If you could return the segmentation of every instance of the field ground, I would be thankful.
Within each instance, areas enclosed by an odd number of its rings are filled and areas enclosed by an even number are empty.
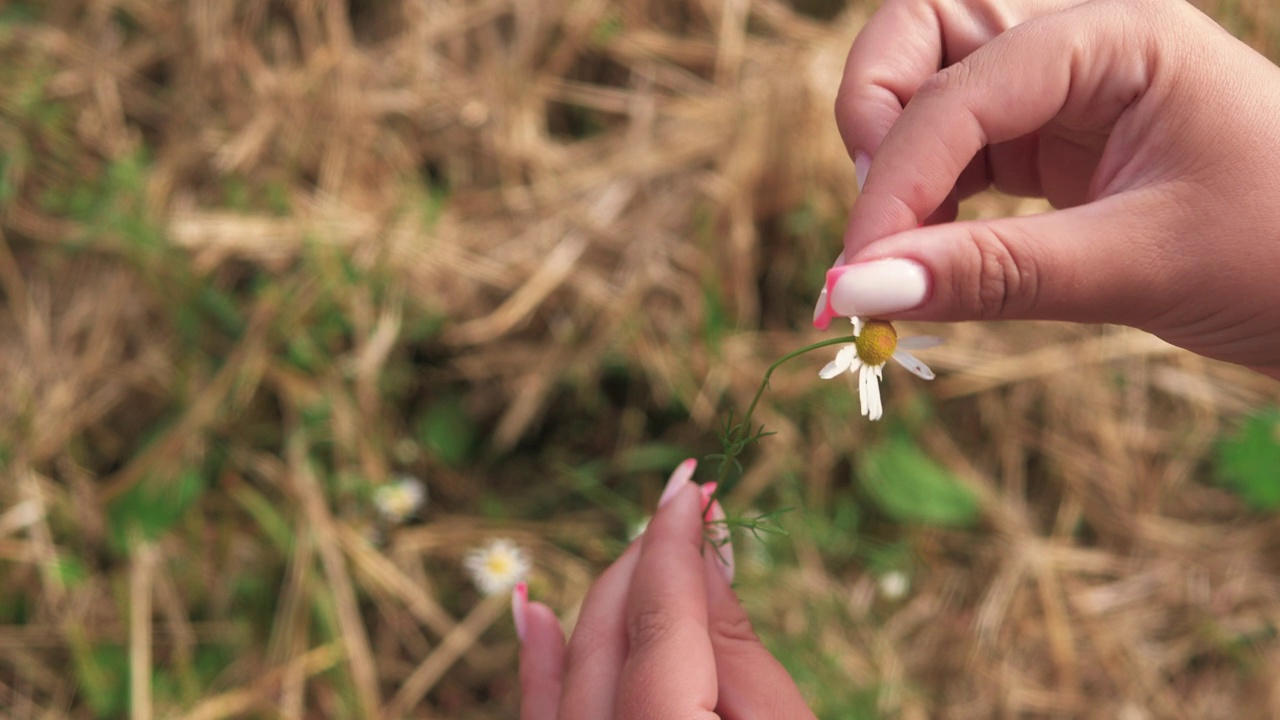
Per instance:
[[[854,181],[829,110],[846,49],[873,5],[822,0],[238,0],[53,0],[0,5],[0,715],[13,718],[512,718],[516,643],[504,597],[482,598],[461,569],[465,552],[493,537],[511,537],[533,557],[532,594],[571,618],[593,576],[615,556],[679,459],[716,453],[721,418],[745,407],[772,359],[822,337],[807,326],[815,290],[836,249]],[[1276,517],[1280,386],[1248,372],[1189,355],[1133,330],[1045,323],[903,327],[945,336],[948,344],[924,356],[940,375],[931,385],[886,371],[887,421],[873,425],[858,418],[854,387],[819,383],[822,351],[782,367],[756,415],[775,434],[750,450],[729,510],[781,514],[787,535],[739,536],[739,591],[763,636],[826,718],[1266,718],[1280,715],[1280,521]],[[1280,58],[1280,15],[1268,0],[1221,0],[1205,9],[1272,59]],[[380,515],[375,493],[404,475],[421,479],[431,496],[414,518]],[[1039,210],[1037,203],[985,195],[964,206],[970,216]]]

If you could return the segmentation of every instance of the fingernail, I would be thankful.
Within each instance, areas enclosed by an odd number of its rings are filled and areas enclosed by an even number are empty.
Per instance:
[[[857,152],[855,156],[855,172],[858,191],[861,193],[864,187],[865,183],[871,164],[871,158],[866,152]]]
[[[701,486],[700,490],[701,496],[701,506],[704,516],[704,520],[709,519],[710,513],[709,505],[718,486],[718,482],[710,482]]]
[[[828,305],[828,291],[825,284],[820,291],[814,311],[813,321],[816,326],[819,323],[827,309]],[[844,264],[845,253],[842,251],[831,267],[838,267]]]
[[[834,315],[872,317],[912,309],[924,301],[929,286],[927,270],[918,262],[902,259],[885,259],[834,268],[826,274],[830,308]]]
[[[682,489],[691,480],[697,465],[696,459],[690,458],[682,462],[671,475],[658,501],[658,508],[662,507]]]
[[[716,565],[728,583],[732,584],[736,567],[729,528],[725,522],[726,516],[719,502],[713,502],[708,512],[708,520],[711,524],[708,530],[708,538],[711,550],[717,554],[717,560]]]
[[[525,636],[527,605],[528,607],[528,586],[526,582],[520,582],[515,585],[512,592],[512,600],[511,605],[513,621],[518,638],[523,642]]]

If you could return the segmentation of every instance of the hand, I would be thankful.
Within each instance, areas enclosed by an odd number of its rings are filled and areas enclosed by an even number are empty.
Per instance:
[[[842,259],[850,264],[831,270],[814,322],[821,328],[836,314],[921,320],[1040,319],[1119,323],[1143,328],[1180,347],[1280,376],[1280,111],[1280,70],[1182,0],[1036,0],[889,0],[860,33],[850,52],[836,106],[839,128],[864,184],[849,218]],[[954,223],[957,201],[990,186],[1011,194],[1046,197],[1057,210],[1033,216]]]
[[[723,525],[710,526],[708,533],[727,542],[721,545],[704,544],[704,515],[713,521],[724,517],[717,503],[702,510],[711,493],[689,482],[696,464],[690,459],[674,472],[646,530],[598,580],[589,591],[567,649],[557,618],[546,605],[528,602],[519,586],[513,598],[513,612],[522,642],[520,668],[521,720],[663,718],[682,719],[813,718],[787,671],[762,647],[729,584],[732,552]]]

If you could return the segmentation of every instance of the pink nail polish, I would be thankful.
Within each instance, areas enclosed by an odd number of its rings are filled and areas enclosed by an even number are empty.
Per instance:
[[[813,320],[813,324],[816,329],[825,330],[830,326],[832,320],[838,317],[831,305],[829,289],[830,279],[820,294],[819,304],[815,309]]]
[[[824,284],[821,289],[815,306],[813,320],[816,325],[828,307],[829,301],[829,293],[824,280]],[[838,256],[832,266],[832,268],[838,267],[844,264],[845,258],[845,253],[843,250]]]
[[[526,624],[526,618],[528,603],[528,586],[526,582],[520,582],[515,585],[512,592],[512,616],[518,639],[523,642],[525,636]]]
[[[689,483],[696,469],[697,459],[690,458],[682,462],[671,475],[658,501],[659,508],[664,505],[682,489],[685,485]]]

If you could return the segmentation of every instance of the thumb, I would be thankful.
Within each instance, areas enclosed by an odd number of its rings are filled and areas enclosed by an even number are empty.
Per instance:
[[[1160,204],[1157,191],[1145,190],[1110,197],[1070,209],[1029,216],[952,223],[906,231],[872,243],[853,256],[848,264],[829,270],[826,285],[828,304],[814,324],[824,329],[835,316],[864,316],[935,321],[1031,319],[1101,322],[1143,326],[1169,305],[1169,288],[1186,285],[1168,272],[1170,262],[1162,253],[1167,233],[1168,197]]]

